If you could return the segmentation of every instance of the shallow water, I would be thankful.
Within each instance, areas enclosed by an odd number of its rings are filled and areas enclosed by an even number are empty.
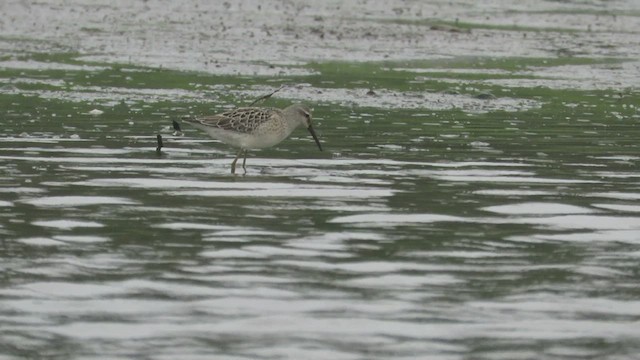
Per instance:
[[[227,358],[459,358],[471,353],[474,358],[498,358],[630,356],[638,350],[640,303],[637,283],[640,229],[637,156],[628,155],[637,145],[611,146],[638,133],[616,122],[569,140],[548,135],[565,130],[563,125],[548,124],[543,135],[504,129],[505,120],[494,114],[480,115],[463,123],[415,114],[396,116],[394,111],[378,111],[370,119],[368,132],[350,130],[361,120],[348,109],[322,106],[315,109],[326,152],[319,152],[302,130],[275,149],[251,153],[245,177],[228,174],[233,151],[190,129],[185,137],[164,136],[166,147],[160,157],[154,150],[155,136],[142,136],[156,125],[157,119],[142,119],[118,133],[123,121],[117,116],[88,117],[77,112],[14,117],[2,131],[0,204],[3,284],[0,294],[4,353],[19,356],[148,356],[152,358],[207,358],[214,354]],[[443,136],[481,123],[484,135]],[[11,135],[24,126],[42,127],[40,134]],[[428,121],[428,131],[406,130]]]
[[[639,93],[633,82],[639,78],[636,43],[610,50],[619,56],[520,58],[468,57],[468,52],[419,60],[404,53],[383,62],[296,62],[282,75],[265,63],[227,64],[215,74],[142,67],[138,55],[109,42],[113,34],[87,20],[79,53],[32,53],[29,41],[2,38],[18,55],[0,61],[0,358],[310,359],[629,359],[640,353],[640,210]],[[249,152],[246,175],[230,175],[234,150],[185,125],[183,137],[173,134],[170,121],[182,115],[218,111],[251,101],[283,84],[290,84],[265,104],[283,107],[296,100],[313,104],[314,125],[325,150],[321,152],[302,128],[275,148]],[[531,28],[501,28],[505,19],[515,16],[531,26],[556,26],[534,11],[501,12],[499,17],[477,33],[504,39],[527,38],[515,54],[539,54],[541,38],[557,35],[570,50],[590,35],[586,31],[567,34],[549,29],[531,35]],[[599,38],[620,39],[637,35],[618,27],[638,20],[638,11],[620,15],[632,2],[614,2],[619,21],[588,8],[580,16],[600,19],[593,29]],[[382,32],[394,23],[417,27],[414,18],[376,18],[386,10],[371,8]],[[475,43],[465,35],[440,32],[433,36],[453,41],[452,52]],[[235,66],[270,70],[255,76],[221,76]],[[179,63],[180,52],[167,51],[168,65],[191,71],[193,63]],[[374,34],[366,39],[381,44],[396,39]],[[87,50],[106,41],[114,53]],[[155,149],[157,133],[163,134],[165,147],[159,155]],[[469,21],[484,23],[486,17],[467,13]],[[137,64],[112,64],[130,55]],[[97,13],[118,11],[100,5]],[[395,10],[396,14],[414,14],[416,10]],[[553,18],[569,16],[558,8]],[[145,46],[162,43],[154,37]]]

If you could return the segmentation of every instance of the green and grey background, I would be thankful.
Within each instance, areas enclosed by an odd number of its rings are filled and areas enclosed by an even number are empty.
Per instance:
[[[9,359],[561,359],[635,359],[640,351],[640,152],[640,5],[635,1],[242,1],[4,1],[0,2],[0,236],[0,360]],[[321,153],[303,128],[274,148],[249,152],[246,177],[228,174],[236,150],[184,125],[185,136],[174,136],[171,121],[185,114],[208,114],[247,104],[283,85],[287,86],[263,104],[282,108],[299,100],[313,106],[314,126],[326,150]],[[156,154],[156,133],[164,136],[164,152]]]

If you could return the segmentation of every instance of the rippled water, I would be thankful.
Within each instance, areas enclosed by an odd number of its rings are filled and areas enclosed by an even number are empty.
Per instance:
[[[316,126],[327,151],[320,153],[302,129],[275,149],[251,152],[246,177],[228,174],[234,151],[189,128],[183,138],[167,134],[165,117],[144,116],[128,122],[116,115],[90,116],[82,108],[54,114],[44,108],[39,115],[8,114],[0,136],[0,231],[2,235],[0,306],[2,350],[11,357],[116,357],[253,359],[257,358],[338,359],[579,358],[628,357],[640,350],[640,288],[637,284],[640,254],[639,178],[637,149],[638,117],[619,122],[592,116],[602,127],[581,128],[574,121],[545,122],[544,128],[530,129],[540,120],[534,115],[484,114],[451,118],[450,114],[401,113],[390,110],[359,111],[318,105]],[[155,132],[164,130],[166,147],[160,157],[155,152]]]
[[[217,2],[115,1],[32,2],[1,1],[0,55],[0,359],[448,359],[637,359],[640,352],[640,148],[638,4],[632,0],[479,2],[340,1],[260,1]],[[236,151],[187,126],[184,136],[172,135],[171,120],[186,114],[212,113],[249,102],[287,83],[266,105],[283,107],[301,100],[313,106],[314,126],[326,150],[321,152],[302,128],[275,148],[249,152],[246,175],[230,175],[230,165]],[[155,151],[158,132],[166,144],[160,155]]]

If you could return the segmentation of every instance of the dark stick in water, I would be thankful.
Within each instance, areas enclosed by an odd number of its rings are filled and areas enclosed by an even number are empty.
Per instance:
[[[156,149],[157,154],[160,154],[162,149],[163,145],[162,135],[158,134],[157,135],[157,143],[158,145]]]
[[[269,98],[276,93],[281,90],[285,87],[285,85],[281,85],[279,88],[269,94],[262,96],[257,99],[247,106],[250,107],[261,101],[265,100]]]
[[[172,121],[174,122],[172,122],[174,130],[178,132],[181,132],[181,128],[179,123],[175,120]]]

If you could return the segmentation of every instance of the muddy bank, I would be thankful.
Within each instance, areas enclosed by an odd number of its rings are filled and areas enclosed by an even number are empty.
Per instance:
[[[420,1],[344,1],[339,4],[320,1],[259,1],[251,0],[228,2],[190,1],[180,3],[159,0],[141,1],[101,1],[79,0],[65,2],[47,1],[35,2],[8,0],[0,3],[0,11],[5,15],[0,22],[0,46],[6,58],[31,52],[77,52],[79,60],[112,63],[122,63],[223,74],[276,75],[303,75],[307,72],[297,66],[314,61],[357,61],[443,59],[459,57],[544,57],[575,56],[632,58],[640,55],[640,6],[634,1],[594,1],[589,3],[524,1],[514,4],[508,1],[468,2],[433,1],[426,4]]]

